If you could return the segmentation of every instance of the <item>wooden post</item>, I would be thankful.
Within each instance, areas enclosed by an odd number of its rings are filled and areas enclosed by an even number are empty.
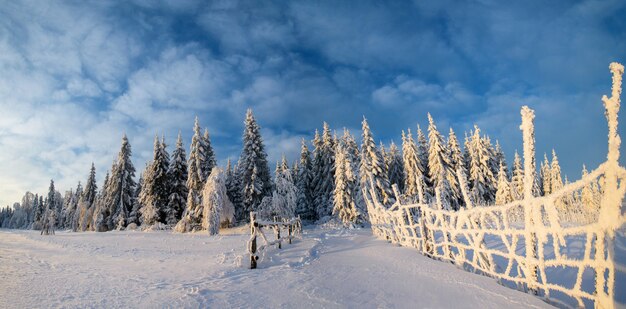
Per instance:
[[[522,124],[520,128],[523,132],[524,179],[524,198],[523,202],[525,222],[525,248],[526,258],[525,262],[526,276],[528,280],[528,288],[533,294],[538,295],[538,290],[537,285],[538,279],[537,270],[538,272],[537,261],[537,241],[534,229],[533,214],[535,210],[534,188],[535,184],[535,172],[536,168],[535,161],[535,152],[534,127],[533,122],[535,117],[534,112],[527,106],[523,106],[521,110]],[[537,222],[539,225],[541,222]]]
[[[281,244],[280,229],[280,225],[277,225],[275,226],[276,230],[277,237],[278,243],[278,249],[281,249],[282,248]]]
[[[622,76],[624,72],[624,66],[614,62],[609,67],[612,74],[612,91],[610,99],[605,95],[602,99],[608,124],[608,142],[607,167],[604,177],[605,178],[598,222],[602,224],[602,230],[598,231],[595,243],[596,260],[604,260],[595,268],[596,278],[596,293],[598,297],[595,302],[595,306],[599,308],[615,308],[614,294],[615,278],[614,243],[615,231],[621,227],[621,208],[623,196],[619,193],[618,180],[619,161],[621,140],[618,131],[618,114],[620,107],[620,97],[622,90]]]
[[[256,231],[257,224],[256,219],[256,213],[251,211],[250,215],[251,235],[253,235],[251,242],[250,249],[250,268],[252,269],[256,269],[257,267],[257,257],[256,255],[257,247],[256,238],[257,240]]]
[[[288,243],[291,244],[292,244],[292,233],[293,225],[291,222],[288,226]]]

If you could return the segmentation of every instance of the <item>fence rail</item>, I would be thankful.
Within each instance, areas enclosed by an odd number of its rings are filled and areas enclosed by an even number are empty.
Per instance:
[[[427,256],[460,265],[468,270],[498,279],[503,284],[538,295],[551,303],[567,307],[615,308],[615,231],[626,223],[622,208],[625,190],[626,170],[618,164],[620,139],[617,133],[617,115],[620,104],[621,80],[624,68],[621,64],[611,63],[610,68],[613,75],[612,98],[603,97],[609,129],[607,161],[583,178],[547,196],[534,196],[532,187],[535,177],[534,128],[533,124],[534,112],[526,107],[522,107],[522,127],[524,142],[524,198],[504,205],[488,206],[474,206],[463,185],[461,189],[468,208],[457,211],[444,210],[441,205],[420,203],[404,205],[399,202],[388,207],[379,202],[374,185],[364,193],[373,233],[377,236],[401,245],[414,248]],[[594,185],[601,186],[601,193],[593,200],[575,199],[583,195],[582,191]],[[461,184],[465,184],[465,179],[458,179]]]

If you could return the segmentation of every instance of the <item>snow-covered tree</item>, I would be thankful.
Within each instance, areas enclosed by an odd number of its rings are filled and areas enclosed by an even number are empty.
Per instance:
[[[512,191],[510,185],[509,181],[507,177],[506,169],[504,165],[504,162],[500,161],[500,167],[498,173],[498,178],[496,195],[495,200],[496,205],[503,205],[513,201]]]
[[[202,226],[203,230],[207,230],[209,235],[217,235],[219,232],[220,222],[220,215],[224,207],[231,202],[228,199],[225,183],[225,175],[223,170],[218,167],[214,167],[207,180],[203,190],[203,203]]]
[[[197,116],[194,127],[194,133],[190,147],[190,153],[188,161],[188,166],[187,189],[188,189],[187,202],[182,218],[176,226],[175,230],[179,232],[187,232],[201,229],[202,199],[201,201],[203,186],[202,173],[202,164],[204,161],[204,155],[203,138],[200,132],[200,128]]]
[[[384,168],[384,161],[374,141],[373,136],[366,119],[364,118],[362,122],[362,136],[361,157],[359,171],[361,189],[365,191],[369,194],[372,183],[376,192],[373,192],[378,195],[378,200],[384,205],[389,207],[395,202],[395,198],[393,197],[387,173]]]
[[[166,155],[163,145],[155,135],[153,159],[149,164],[144,174],[144,181],[139,201],[143,205],[140,210],[141,216],[141,224],[147,228],[158,223],[163,223],[163,218],[162,214],[168,202],[169,181],[167,175],[169,168],[169,159]]]
[[[248,109],[244,123],[243,146],[242,152],[238,164],[238,174],[241,180],[242,193],[244,210],[241,217],[236,220],[249,220],[249,216],[245,216],[251,211],[255,211],[263,198],[271,193],[272,186],[267,158],[259,127],[252,113],[252,109]]]
[[[201,144],[203,149],[202,151],[203,155],[202,169],[202,181],[204,182],[211,172],[214,167],[217,166],[216,156],[211,143],[208,129],[205,129]]]
[[[297,189],[291,177],[291,173],[288,167],[281,165],[281,168],[275,178],[275,189],[272,194],[272,210],[270,214],[272,216],[277,216],[281,218],[292,218],[296,215],[297,199]]]
[[[424,133],[421,129],[419,125],[417,125],[417,130],[416,134],[417,142],[417,153],[419,158],[419,162],[423,165],[421,169],[423,172],[424,187],[425,191],[424,194],[428,196],[433,196],[434,192],[432,190],[432,182],[430,178],[429,165],[429,144]]]
[[[45,213],[44,217],[48,219],[52,217],[52,213],[54,213],[54,216],[55,220],[56,220],[57,208],[59,208],[59,206],[57,206],[58,202],[57,198],[56,197],[56,192],[53,179],[52,181],[51,179],[44,209],[44,213]],[[44,222],[44,226],[45,224],[46,223],[51,224],[52,227],[56,227],[57,223],[56,221],[51,221],[53,222]]]
[[[501,163],[504,167],[504,171],[507,173],[507,177],[509,177],[508,170],[508,166],[506,162],[506,157],[500,145],[498,140],[496,140],[495,146],[495,150],[494,155],[495,163],[498,167],[498,172],[494,175],[497,179],[499,177],[499,167]]]
[[[238,166],[232,167],[230,157],[227,162],[226,177],[226,184],[227,192],[229,199],[233,205],[234,218],[230,223],[232,224],[238,218],[243,218],[243,204],[241,186],[241,182],[240,178],[238,174]]]
[[[495,199],[495,189],[494,176],[490,165],[491,159],[489,151],[485,142],[480,135],[480,130],[476,125],[470,140],[468,149],[470,160],[469,179],[471,187],[471,193],[473,201],[478,205],[484,205],[488,203],[492,203]]]
[[[587,209],[594,210],[598,209],[600,205],[599,194],[597,186],[597,182],[595,180],[582,188],[581,195],[580,199],[583,207]],[[588,172],[584,164],[583,166],[582,175],[582,179],[584,179],[588,176]]]
[[[186,200],[188,193],[186,182],[188,178],[186,156],[180,132],[177,139],[176,148],[172,155],[171,163],[168,170],[169,190],[168,204],[164,211],[165,215],[164,218],[167,225],[174,226],[179,221],[186,206]]]
[[[312,184],[314,189],[313,192],[314,203],[317,211],[317,218],[321,219],[332,214],[332,202],[334,186],[334,153],[335,143],[328,124],[324,122],[321,140],[314,141],[315,150],[314,150],[313,173]],[[320,139],[319,138],[316,131],[316,139]]]
[[[402,147],[403,163],[405,174],[405,181],[404,192],[406,196],[415,200],[416,202],[421,200],[421,201],[426,202],[424,194],[425,192],[425,184],[424,166],[420,160],[420,156],[418,154],[418,148],[412,136],[411,130],[409,128],[407,136],[403,130],[402,137],[403,143]],[[420,193],[423,196],[419,197]]]
[[[33,206],[33,220],[32,229],[35,230],[40,230],[42,225],[45,211],[45,209],[40,197],[36,194],[34,199]]]
[[[546,154],[544,152],[544,161],[542,162],[540,167],[539,182],[541,186],[541,191],[543,195],[547,195],[551,194],[552,190],[550,189],[552,188],[551,183],[552,175],[551,170],[551,166]]]
[[[339,218],[345,225],[350,226],[358,222],[361,215],[356,203],[357,195],[357,189],[359,185],[359,181],[354,172],[356,166],[343,143],[340,143],[336,149],[334,180],[335,178],[334,200],[333,198],[334,206],[332,214],[339,217]]]
[[[556,152],[552,149],[552,158],[550,170],[550,191],[551,193],[556,192],[562,188],[563,186],[563,182],[561,176],[561,170]]]
[[[428,114],[429,125],[428,129],[429,141],[429,154],[428,159],[430,176],[435,192],[439,192],[440,196],[435,196],[438,201],[444,209],[449,209],[458,210],[461,204],[461,192],[453,165],[450,152],[437,128],[431,115]]]
[[[125,229],[129,215],[132,210],[134,202],[134,193],[136,185],[134,178],[135,176],[135,169],[131,160],[132,151],[127,136],[124,134],[120,151],[112,169],[110,180],[110,185],[106,188],[107,190],[104,194],[104,206],[102,212],[104,221],[96,222],[96,230],[103,231],[117,229]]]
[[[313,203],[312,190],[312,168],[311,155],[304,139],[301,140],[301,151],[299,165],[299,173],[295,183],[297,188],[297,205],[296,214],[300,215],[303,220],[314,220],[316,217],[316,211]]]
[[[128,225],[133,224],[137,227],[140,223],[140,219],[141,215],[140,210],[142,207],[140,200],[140,194],[142,190],[144,181],[143,176],[143,172],[139,175],[139,179],[137,182],[133,196],[134,203],[131,211],[128,218]],[[146,167],[144,169],[144,173],[148,168],[148,163],[146,163]]]
[[[74,219],[74,231],[84,231],[88,230],[91,225],[97,192],[97,186],[95,176],[96,172],[94,164],[92,162],[90,173],[87,180],[86,185],[80,198],[78,202],[78,209],[75,214]]]
[[[516,150],[514,157],[512,176],[511,185],[512,196],[514,200],[519,200],[523,199],[524,189],[524,172],[520,157]]]
[[[391,184],[397,184],[399,190],[403,192],[405,180],[404,182],[405,175],[403,165],[403,160],[402,155],[399,150],[395,143],[392,141],[387,152],[386,151],[385,161],[387,168],[388,172],[388,176]]]

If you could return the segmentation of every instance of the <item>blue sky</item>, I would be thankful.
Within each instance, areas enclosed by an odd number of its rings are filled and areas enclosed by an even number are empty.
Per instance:
[[[18,201],[26,190],[44,193],[52,177],[63,190],[85,181],[92,161],[96,164],[99,182],[117,154],[122,134],[127,132],[134,152],[133,161],[140,171],[151,156],[153,135],[164,135],[171,146],[180,130],[188,147],[195,115],[209,129],[220,161],[238,157],[245,109],[252,108],[259,121],[271,161],[278,159],[283,152],[292,160],[298,156],[301,138],[311,140],[313,131],[327,121],[333,129],[349,128],[357,135],[363,115],[367,117],[377,139],[400,142],[400,130],[427,124],[426,113],[431,112],[442,132],[452,126],[459,136],[476,124],[501,143],[510,161],[516,148],[521,150],[520,107],[525,104],[536,110],[537,156],[556,148],[563,170],[572,180],[578,177],[583,163],[595,168],[606,156],[606,126],[600,97],[610,92],[609,62],[626,60],[626,1],[387,1],[134,1],[5,1],[0,9],[0,206]]]

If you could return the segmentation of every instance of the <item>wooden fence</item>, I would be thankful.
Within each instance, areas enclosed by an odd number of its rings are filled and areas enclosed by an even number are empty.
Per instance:
[[[616,269],[614,244],[616,231],[626,223],[622,205],[626,188],[626,170],[619,165],[620,138],[617,132],[617,116],[620,105],[621,82],[624,66],[612,62],[610,69],[613,75],[612,98],[603,97],[609,129],[607,161],[582,179],[546,196],[534,196],[535,168],[533,111],[526,107],[522,108],[522,127],[524,142],[524,198],[504,205],[486,206],[476,205],[470,200],[462,173],[457,172],[467,207],[458,211],[445,210],[440,203],[420,203],[404,205],[399,202],[389,207],[379,201],[374,186],[364,192],[373,233],[377,236],[401,245],[414,248],[429,257],[454,263],[468,270],[495,278],[505,285],[540,296],[550,303],[564,307],[615,308],[615,285]],[[582,192],[594,186],[601,188],[595,199],[581,199]]]
[[[276,245],[278,249],[282,249],[282,242],[286,240],[290,244],[292,243],[292,239],[297,236],[300,236],[302,232],[302,225],[300,217],[292,218],[288,220],[284,219],[279,220],[275,217],[273,221],[267,221],[257,220],[257,212],[251,212],[250,217],[251,237],[248,243],[248,249],[250,256],[250,269],[257,269],[258,254],[269,247]],[[263,228],[268,228],[272,230],[276,238],[272,241],[268,241],[267,237],[263,231]],[[264,243],[258,247],[257,240],[259,236]],[[286,232],[287,236],[281,236],[281,231]]]

